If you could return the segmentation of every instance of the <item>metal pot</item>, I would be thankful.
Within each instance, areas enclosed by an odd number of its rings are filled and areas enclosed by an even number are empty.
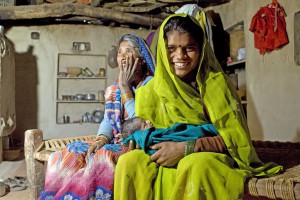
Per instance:
[[[85,96],[84,94],[84,99],[87,100],[95,100],[96,97],[95,94],[86,94]]]
[[[82,117],[82,122],[91,122],[92,121],[92,117],[90,113],[88,112],[86,112]]]
[[[76,94],[75,96],[75,100],[84,100],[84,98],[85,98],[83,94]]]
[[[96,123],[99,123],[103,120],[104,116],[104,111],[103,111],[99,109],[98,109],[94,111],[93,110],[92,117],[92,121]]]

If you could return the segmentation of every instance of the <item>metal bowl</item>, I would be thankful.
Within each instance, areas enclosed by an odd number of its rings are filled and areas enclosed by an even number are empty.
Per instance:
[[[75,96],[75,100],[84,100],[85,96],[82,94],[76,94]]]
[[[85,100],[95,100],[96,97],[95,94],[85,94],[84,97]]]

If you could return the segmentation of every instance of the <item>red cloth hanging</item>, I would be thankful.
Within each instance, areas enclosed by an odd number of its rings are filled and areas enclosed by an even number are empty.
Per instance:
[[[260,8],[254,16],[253,16],[249,30],[254,33],[254,44],[256,48],[260,50],[260,54],[264,54],[266,52],[274,50],[288,43],[288,37],[286,31],[286,23],[284,18],[285,14],[283,9],[276,0],[272,0],[272,3]]]

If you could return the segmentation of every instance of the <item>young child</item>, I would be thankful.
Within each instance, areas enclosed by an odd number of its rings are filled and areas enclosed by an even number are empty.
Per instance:
[[[117,134],[115,137],[115,141],[118,142],[124,141],[127,138],[131,135],[136,131],[139,130],[143,130],[148,129],[153,127],[152,123],[148,120],[145,120],[139,117],[133,117],[135,118],[131,118],[125,121],[123,124],[121,133]]]
[[[219,134],[215,127],[211,124],[195,125],[191,125],[187,124],[177,123],[170,127],[165,129],[155,129],[152,124],[149,120],[145,120],[139,117],[135,117],[125,121],[123,124],[121,135],[117,136],[120,140],[122,138],[124,144],[128,145],[131,140],[135,141],[137,145],[147,153],[151,155],[156,151],[148,148],[149,146],[155,144],[165,141],[172,141],[179,142],[191,140],[195,140],[201,137],[210,137],[215,136]]]

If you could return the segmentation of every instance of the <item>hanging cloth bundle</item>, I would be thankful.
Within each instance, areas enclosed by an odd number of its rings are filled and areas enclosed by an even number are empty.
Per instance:
[[[251,23],[249,30],[254,33],[254,42],[255,48],[259,49],[261,54],[274,50],[288,43],[288,37],[286,31],[285,13],[282,6],[280,6],[277,0],[272,0],[272,3],[268,4],[267,6],[261,7],[253,17]]]

